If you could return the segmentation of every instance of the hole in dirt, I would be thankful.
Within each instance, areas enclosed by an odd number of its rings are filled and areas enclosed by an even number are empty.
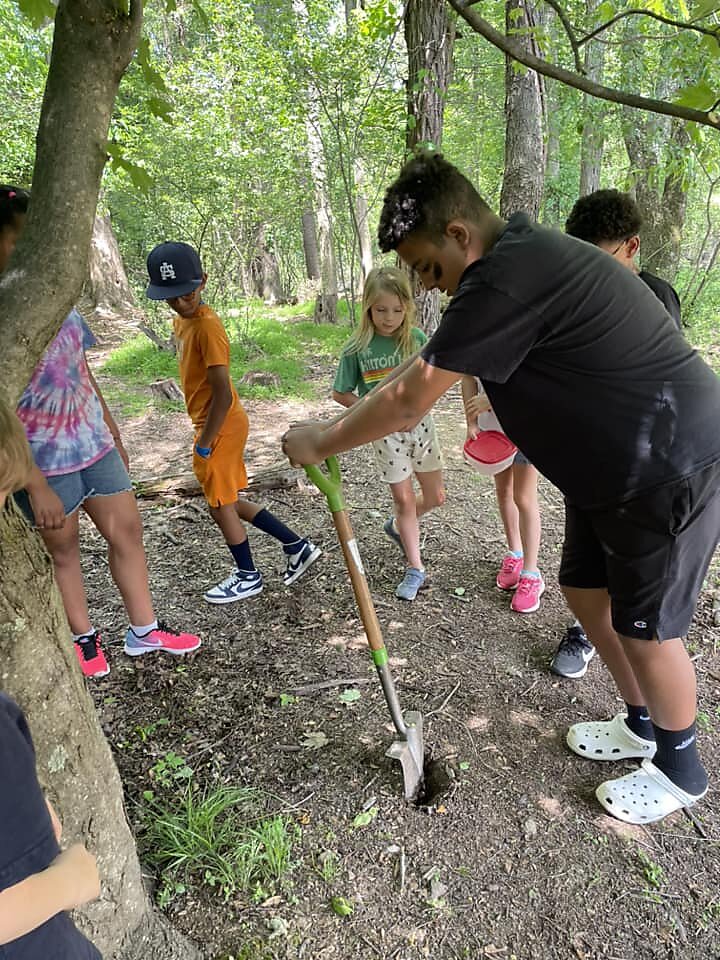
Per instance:
[[[424,762],[424,780],[415,802],[418,807],[424,807],[428,808],[435,807],[447,796],[454,781],[442,761],[429,759]]]

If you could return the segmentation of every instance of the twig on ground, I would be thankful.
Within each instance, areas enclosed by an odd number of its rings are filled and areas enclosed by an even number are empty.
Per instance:
[[[406,873],[406,857],[404,844],[400,846],[399,863],[399,891],[401,898],[404,892]]]
[[[340,686],[354,686],[360,684],[366,684],[371,682],[373,678],[363,677],[362,678],[336,679],[320,682],[299,687],[289,688],[285,688],[281,691],[268,691],[264,694],[266,699],[276,699],[280,697],[282,693],[298,696],[302,696],[309,695],[321,690],[330,689]]]
[[[427,712],[426,716],[428,717],[442,712],[445,707],[460,687],[461,681],[457,681],[454,687],[441,703],[439,707]]]
[[[690,820],[699,836],[704,839],[708,839],[707,834],[704,828],[698,819],[688,807],[683,807],[683,811],[687,818]]]

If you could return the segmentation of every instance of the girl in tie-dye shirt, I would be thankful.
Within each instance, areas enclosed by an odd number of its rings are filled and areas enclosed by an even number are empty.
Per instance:
[[[16,496],[19,504],[40,533],[50,553],[82,671],[87,677],[100,677],[110,672],[98,632],[90,622],[80,562],[79,539],[79,507],[83,508],[107,542],[110,571],[123,598],[130,622],[123,649],[132,657],[158,649],[179,655],[199,648],[200,638],[172,630],[156,621],[148,584],[141,522],[127,470],[128,461],[117,426],[88,367],[84,349],[96,342],[78,311],[72,310],[36,367],[17,408],[35,460],[27,488]],[[4,271],[24,223],[30,195],[13,187],[0,187],[0,272]]]

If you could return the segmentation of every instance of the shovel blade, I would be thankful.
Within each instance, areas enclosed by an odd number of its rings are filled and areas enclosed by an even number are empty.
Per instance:
[[[416,711],[409,711],[404,717],[406,728],[406,739],[398,740],[393,743],[386,752],[386,756],[400,761],[403,773],[405,800],[416,800],[424,781],[424,751],[422,715]]]

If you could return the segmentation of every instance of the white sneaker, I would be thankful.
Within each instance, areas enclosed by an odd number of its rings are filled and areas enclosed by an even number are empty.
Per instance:
[[[307,569],[319,558],[322,552],[320,548],[307,539],[301,550],[293,554],[289,554],[287,558],[287,565],[283,577],[284,583],[287,587],[291,585],[304,574]]]
[[[254,596],[262,592],[263,588],[262,576],[259,571],[243,572],[236,569],[223,581],[206,592],[204,596],[205,601],[211,604],[228,604]]]

